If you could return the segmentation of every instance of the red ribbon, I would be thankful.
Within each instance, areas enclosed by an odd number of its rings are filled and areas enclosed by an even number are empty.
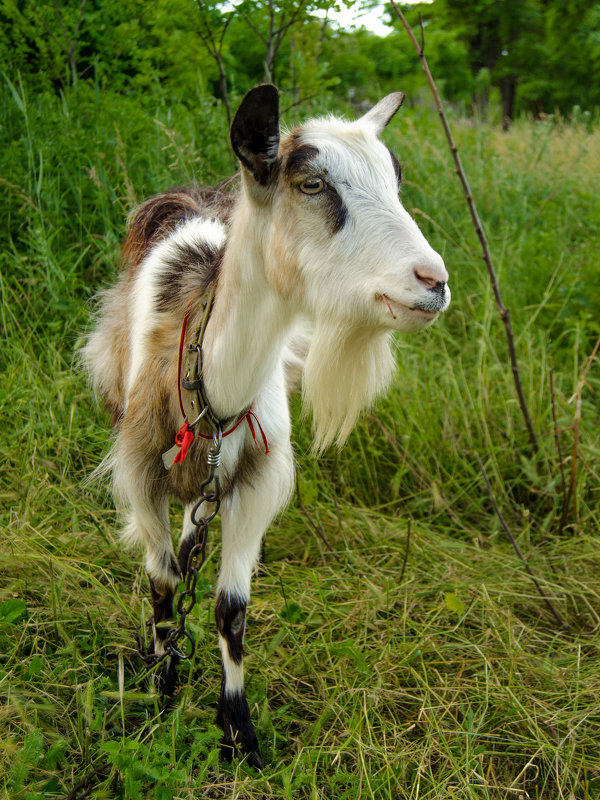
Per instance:
[[[253,420],[258,427],[262,440],[265,454],[270,453],[267,437],[257,416],[253,410],[249,409],[238,421],[234,426],[221,435],[227,436],[237,429],[242,422],[246,420],[254,441],[258,449],[261,450]],[[175,443],[179,450],[175,456],[173,463],[179,463],[183,462],[194,439],[194,433],[187,420],[179,430],[176,436]],[[198,434],[202,439],[212,440],[213,436],[204,434],[198,430]]]
[[[246,420],[257,448],[260,450],[261,448],[257,438],[255,428],[251,418],[253,418],[257,425],[261,435],[264,447],[264,453],[268,454],[270,451],[267,438],[263,428],[255,412],[250,408],[232,427],[222,434],[223,437],[227,436],[232,433]],[[199,431],[197,432],[200,437],[208,440],[213,439],[213,436],[204,434]]]
[[[184,461],[187,455],[189,449],[194,439],[194,432],[190,427],[188,422],[186,421],[182,426],[178,432],[175,440],[176,446],[180,448],[178,453],[175,456],[173,463],[180,463]]]
[[[181,371],[182,357],[189,312],[191,302],[187,306],[182,325],[178,351],[178,365],[177,369],[178,383],[178,394],[179,404],[182,416],[186,417],[183,405],[181,391]]]
[[[264,453],[267,454],[270,452],[266,435],[257,416],[251,407],[245,415],[246,419],[256,445],[259,450],[261,449],[258,441],[256,435],[253,423],[252,422],[252,417],[253,417],[259,429],[264,445]]]

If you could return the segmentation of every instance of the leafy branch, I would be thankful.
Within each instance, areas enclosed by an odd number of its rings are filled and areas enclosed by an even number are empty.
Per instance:
[[[81,0],[77,17],[72,34],[68,32],[64,17],[59,4],[54,0],[52,0],[52,5],[57,16],[59,23],[62,35],[60,39],[54,34],[53,30],[47,23],[38,10],[35,3],[30,0],[29,5],[36,18],[48,36],[68,59],[73,83],[77,81],[77,72],[75,54],[79,39],[79,35],[83,19],[86,0]]]

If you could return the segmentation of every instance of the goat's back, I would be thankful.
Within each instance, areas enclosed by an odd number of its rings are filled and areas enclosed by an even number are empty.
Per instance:
[[[135,323],[134,316],[139,310],[139,287],[136,280],[142,263],[160,243],[172,234],[181,226],[195,219],[213,219],[227,226],[236,197],[220,189],[209,189],[193,185],[188,187],[179,187],[159,194],[147,200],[131,214],[127,233],[123,246],[123,271],[116,285],[100,294],[96,325],[82,351],[82,360],[90,376],[96,392],[101,396],[110,411],[114,426],[121,419],[127,400],[127,379],[130,369],[132,331]],[[200,289],[216,277],[209,263],[202,263],[204,254],[201,249],[192,255],[197,262],[191,272],[189,282],[166,280],[163,295],[163,308],[145,310],[149,313],[158,310],[169,315],[176,315],[177,324],[181,324],[187,301],[185,295],[191,287],[196,286]],[[172,266],[175,273],[185,267],[184,263]]]
[[[128,231],[123,246],[123,256],[129,267],[129,273],[134,274],[137,267],[155,245],[167,236],[180,224],[196,217],[215,218],[227,225],[235,200],[235,195],[223,191],[219,188],[213,189],[193,185],[175,188],[157,195],[147,200],[130,214]]]

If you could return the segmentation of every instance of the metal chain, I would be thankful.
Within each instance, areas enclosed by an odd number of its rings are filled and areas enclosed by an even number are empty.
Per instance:
[[[191,658],[195,651],[195,641],[186,628],[186,619],[196,604],[196,585],[199,572],[204,562],[209,529],[209,525],[219,512],[221,496],[219,470],[221,456],[222,430],[219,424],[207,456],[208,475],[199,488],[200,496],[191,513],[191,520],[195,527],[194,536],[194,543],[188,555],[185,573],[185,587],[179,596],[176,609],[178,621],[176,627],[171,627],[163,642],[164,652],[160,654],[146,653],[140,635],[136,636],[138,653],[148,668],[158,665],[168,656],[174,657],[178,660],[186,660]],[[211,513],[205,516],[198,516],[200,508],[206,502],[213,506]],[[189,645],[189,652],[185,653],[179,646],[179,640],[186,638]],[[153,622],[152,618],[147,624],[151,629]]]

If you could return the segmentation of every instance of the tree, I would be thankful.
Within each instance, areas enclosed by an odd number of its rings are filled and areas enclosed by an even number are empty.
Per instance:
[[[199,15],[199,34],[205,48],[219,68],[221,98],[228,109],[227,68],[252,77],[252,84],[260,80],[256,62],[258,58],[264,81],[283,83],[278,73],[279,59],[286,44],[286,56],[288,71],[284,78],[290,77],[290,44],[293,32],[303,30],[295,37],[295,52],[304,52],[315,64],[319,54],[303,35],[305,27],[314,30],[312,23],[322,24],[321,20],[315,20],[314,11],[354,6],[356,0],[266,0],[242,0],[234,4],[216,0],[197,0]],[[253,42],[247,38],[250,31]]]
[[[198,12],[198,32],[205,48],[210,56],[215,62],[218,68],[220,93],[226,112],[228,127],[231,123],[231,113],[229,100],[226,70],[223,55],[225,36],[233,17],[234,11],[223,12],[213,4],[197,0]]]
[[[600,105],[600,3],[587,0],[555,0],[546,3],[545,24],[545,37],[547,54],[539,80],[538,90],[541,96],[543,105],[549,110],[556,108],[568,113],[575,104],[589,110]]]
[[[557,108],[567,114],[575,104],[590,110],[600,105],[600,82],[596,79],[600,72],[600,2],[596,0],[434,0],[434,2],[404,7],[404,12],[413,26],[419,24],[418,14],[422,15],[426,27],[428,60],[443,79],[452,73],[453,68],[445,53],[435,52],[442,32],[453,45],[453,55],[457,54],[455,43],[463,43],[474,99],[485,105],[486,88],[496,87],[500,93],[503,121],[505,128],[519,109],[550,113]]]
[[[539,0],[436,0],[431,4],[420,3],[417,7],[406,9],[413,24],[418,11],[428,23],[428,50],[432,55],[432,67],[437,59],[431,42],[429,30],[452,32],[453,38],[460,40],[466,45],[464,53],[469,65],[473,89],[478,86],[484,89],[487,82],[499,89],[501,98],[503,126],[507,126],[514,116],[517,84],[520,76],[534,68],[538,47],[536,43],[542,39],[543,21]]]
[[[81,42],[81,31],[86,9],[86,0],[82,0],[77,4],[64,5],[53,0],[49,2],[35,2],[31,0],[19,3],[9,0],[0,0],[0,51],[9,62],[18,63],[18,68],[32,66],[34,71],[43,71],[54,83],[76,82],[78,75],[77,60]]]

